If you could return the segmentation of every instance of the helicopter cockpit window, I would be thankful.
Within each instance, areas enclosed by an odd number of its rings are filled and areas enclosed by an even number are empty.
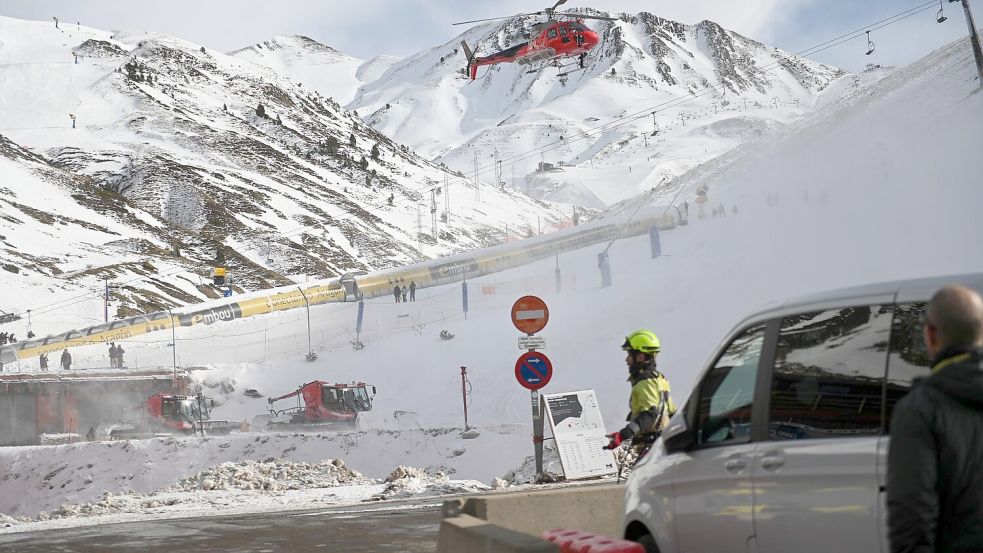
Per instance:
[[[562,36],[566,36],[568,33],[568,31],[566,27],[560,27],[559,30],[560,35]]]
[[[556,38],[557,36],[557,32],[556,28],[552,28],[548,30],[548,37],[551,38]]]

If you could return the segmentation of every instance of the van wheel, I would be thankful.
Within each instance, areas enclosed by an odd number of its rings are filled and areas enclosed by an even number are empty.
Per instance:
[[[638,538],[636,542],[643,546],[646,552],[647,553],[659,553],[654,537],[650,534],[646,534]]]

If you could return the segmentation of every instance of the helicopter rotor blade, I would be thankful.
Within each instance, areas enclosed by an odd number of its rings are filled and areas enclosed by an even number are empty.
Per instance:
[[[508,16],[504,16],[488,18],[452,23],[452,25],[459,25],[482,22],[513,18],[516,17],[532,15],[541,15],[545,12],[532,12],[530,13],[524,13],[516,14]]]
[[[565,3],[566,3],[567,0],[557,0],[557,2],[547,11],[555,11],[557,7]]]

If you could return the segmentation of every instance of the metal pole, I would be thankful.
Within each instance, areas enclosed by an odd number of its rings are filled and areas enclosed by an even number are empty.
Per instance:
[[[168,307],[167,311],[169,315],[170,319],[170,323],[172,331],[172,353],[173,373],[174,385],[176,386],[177,377],[176,370],[176,344],[175,323],[174,318],[172,314],[170,309]]]
[[[302,288],[298,286],[298,289],[302,295],[304,299],[306,308],[307,318],[308,339],[309,343],[309,351],[307,357],[307,361],[313,361],[315,357],[312,349],[310,316],[308,299]]]
[[[969,35],[973,50],[980,83],[980,88],[983,89],[983,48],[981,48],[980,38],[973,18],[968,0],[962,0],[967,23],[969,30]]]
[[[468,418],[467,403],[466,380],[466,366],[461,366],[462,393],[462,397],[464,409],[465,431],[469,430]]]
[[[559,293],[562,291],[562,284],[561,271],[559,267],[558,255],[558,251],[554,246],[555,260],[555,284],[556,292]]]
[[[104,322],[108,322],[108,314],[109,292],[109,288],[108,279],[104,279],[105,283],[104,307]]]
[[[537,481],[540,480],[543,474],[543,427],[542,412],[540,408],[539,390],[531,390],[531,403],[533,418],[534,441]]]

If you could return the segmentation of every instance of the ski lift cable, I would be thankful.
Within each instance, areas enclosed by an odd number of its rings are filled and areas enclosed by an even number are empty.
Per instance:
[[[101,290],[97,292],[89,292],[61,300],[35,308],[31,308],[32,314],[36,315],[60,310],[77,304],[95,297],[103,297]],[[150,275],[143,275],[126,280],[113,282],[116,286],[130,283],[150,278],[168,276],[186,270],[185,268],[176,268],[169,271],[152,276]]]

